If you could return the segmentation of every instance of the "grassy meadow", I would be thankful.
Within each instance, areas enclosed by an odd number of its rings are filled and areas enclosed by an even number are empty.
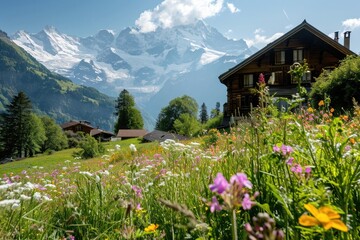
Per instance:
[[[360,152],[359,144],[360,110],[357,106],[352,114],[335,113],[328,102],[320,101],[316,107],[298,107],[294,102],[291,109],[280,111],[272,105],[253,111],[251,118],[242,120],[228,131],[211,130],[201,137],[184,142],[166,141],[162,143],[141,144],[136,140],[107,143],[107,154],[101,157],[88,160],[74,159],[70,150],[11,163],[0,165],[0,236],[4,239],[269,239],[359,239],[360,233]]]

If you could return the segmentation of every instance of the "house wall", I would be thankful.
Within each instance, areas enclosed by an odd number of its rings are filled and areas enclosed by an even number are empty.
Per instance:
[[[76,124],[78,125],[71,126],[64,129],[64,131],[68,131],[70,130],[74,132],[78,132],[80,131],[85,133],[90,134],[90,133],[93,128],[86,125],[80,124]]]
[[[291,76],[288,72],[294,63],[293,54],[293,49],[302,49],[303,53],[303,59],[306,59],[311,73],[311,79],[309,75],[309,81],[301,84],[309,87],[321,73],[324,68],[332,69],[338,66],[340,60],[346,56],[333,47],[306,31],[300,31],[300,32],[278,44],[271,49],[255,59],[230,76],[223,82],[227,87],[227,111],[224,116],[236,116],[247,115],[251,109],[251,106],[256,107],[258,104],[258,98],[256,94],[256,90],[259,74],[263,73],[266,81],[272,93],[276,92],[278,96],[289,97],[297,91],[297,83],[291,80]],[[280,64],[275,64],[275,55],[277,51],[285,51],[285,61]],[[252,86],[245,86],[245,81],[244,76],[252,73],[253,82]],[[269,83],[270,77],[276,75],[277,83],[270,85]]]

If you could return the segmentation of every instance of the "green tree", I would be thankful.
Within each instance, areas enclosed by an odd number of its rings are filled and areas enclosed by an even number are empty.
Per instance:
[[[2,131],[0,137],[3,147],[3,151],[2,156],[9,157],[15,156],[20,158],[25,156],[26,152],[27,145],[31,130],[31,123],[30,125],[32,119],[31,115],[32,111],[32,107],[31,102],[24,92],[19,92],[12,100],[10,104],[6,106],[6,111],[3,115],[2,120]]]
[[[220,110],[220,102],[216,102],[216,106],[215,108],[211,110],[211,114],[210,118],[214,118],[220,115],[221,111]]]
[[[41,120],[44,126],[46,126],[45,130],[46,138],[41,147],[42,152],[44,152],[48,150],[51,150],[58,151],[68,147],[68,142],[66,134],[64,132],[58,124],[56,124],[55,120],[47,116],[43,116],[42,115]]]
[[[119,129],[142,129],[144,125],[142,116],[140,112],[135,106],[135,102],[133,96],[125,89],[121,91],[116,101],[116,104],[115,108],[116,110],[115,115],[117,116],[117,120],[115,124],[114,129],[115,133],[117,133]]]
[[[158,117],[155,128],[158,130],[167,131],[176,131],[174,124],[175,120],[179,118],[181,114],[188,113],[190,116],[197,117],[198,107],[196,100],[186,95],[185,95],[181,97],[178,97],[170,101],[168,106],[164,107],[159,114]]]
[[[92,158],[98,156],[103,153],[105,152],[104,146],[97,142],[96,139],[91,136],[87,134],[85,134],[83,139],[80,142],[78,147],[82,149],[74,153],[75,158],[76,157],[80,157],[84,159]]]
[[[33,113],[31,113],[30,116],[30,123],[29,121],[30,129],[29,134],[26,140],[25,149],[25,156],[32,156],[36,153],[40,152],[41,148],[41,147],[46,139],[45,128],[43,123],[39,117]]]
[[[314,84],[310,93],[310,97],[314,100],[316,105],[320,100],[325,100],[325,96],[331,99],[331,106],[335,108],[338,111],[351,109],[353,106],[353,98],[359,102],[360,100],[360,56],[349,56],[343,60],[337,68],[330,72],[324,71],[316,80],[315,84]]]
[[[182,113],[179,118],[174,121],[174,127],[177,133],[180,134],[191,137],[195,135],[199,132],[200,128],[200,124],[196,118],[188,113]]]
[[[200,117],[200,122],[203,124],[207,122],[209,117],[208,115],[207,108],[204,102],[201,106],[200,114],[199,119]]]

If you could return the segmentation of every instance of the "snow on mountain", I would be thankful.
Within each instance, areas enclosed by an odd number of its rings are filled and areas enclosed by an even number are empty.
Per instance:
[[[214,28],[201,21],[194,24],[166,29],[159,28],[155,32],[141,33],[135,28],[127,27],[117,34],[110,30],[101,30],[94,35],[84,38],[69,36],[60,32],[53,27],[48,27],[36,34],[32,34],[21,31],[17,32],[12,38],[15,43],[23,48],[49,69],[70,78],[76,83],[94,87],[111,96],[117,96],[121,90],[125,88],[133,94],[138,104],[148,110],[147,104],[158,98],[156,96],[166,86],[179,85],[178,89],[192,88],[189,83],[196,81],[200,82],[205,80],[215,82],[210,85],[222,89],[217,77],[219,73],[223,72],[247,55],[252,54],[254,50],[249,48],[243,40],[232,40],[226,38]],[[214,103],[218,101],[225,101],[226,92],[222,92],[223,99],[208,99]],[[163,101],[163,106],[157,106],[157,109],[150,109],[153,114],[160,111],[159,107],[163,107],[168,103]],[[174,91],[165,94],[174,98],[181,92]],[[212,72],[203,70],[216,67]],[[191,92],[196,95],[191,97],[197,98],[196,92]],[[186,79],[190,77],[196,77],[196,79]]]

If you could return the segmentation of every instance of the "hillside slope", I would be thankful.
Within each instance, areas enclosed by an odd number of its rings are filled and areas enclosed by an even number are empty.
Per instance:
[[[113,112],[114,110],[114,99],[104,94],[93,88],[77,85],[67,78],[51,72],[23,49],[10,40],[5,32],[0,31],[0,111],[4,111],[6,105],[10,103],[14,95],[21,91],[25,92],[30,99],[36,112],[49,115],[59,123],[73,119],[86,120],[90,121],[93,125],[109,130],[113,128],[114,120]]]

